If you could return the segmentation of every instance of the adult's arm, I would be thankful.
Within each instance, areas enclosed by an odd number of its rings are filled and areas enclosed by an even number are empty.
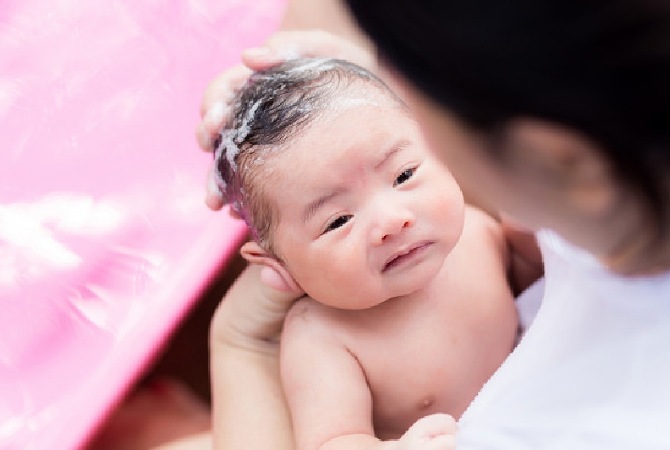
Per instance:
[[[237,450],[269,449],[278,450],[294,450],[292,429],[279,375],[278,339],[285,314],[291,304],[300,294],[289,290],[272,278],[272,273],[258,266],[250,265],[229,290],[214,315],[210,330],[210,367],[212,390],[212,428],[214,449]],[[252,50],[244,53],[242,64],[224,71],[210,83],[204,95],[200,113],[202,118],[196,133],[200,147],[207,151],[212,151],[212,143],[228,114],[226,103],[233,91],[244,83],[252,71],[269,67],[292,55],[340,57],[371,67],[373,58],[366,48],[369,44],[352,22],[343,6],[336,0],[290,0],[279,31],[267,41],[264,48],[270,50],[264,55]],[[223,202],[209,176],[206,202],[211,209],[221,209]],[[265,277],[265,283],[261,282],[262,273]]]
[[[250,264],[231,287],[216,311],[210,326],[210,365],[213,415],[212,420],[214,449],[237,450],[263,449],[284,450],[293,450],[294,446],[289,417],[279,377],[278,346],[279,335],[284,317],[291,304],[300,294],[283,288],[270,269]]]
[[[372,44],[365,34],[356,24],[348,9],[342,1],[338,0],[290,0],[287,5],[283,19],[280,25],[280,30],[322,30],[343,38],[365,49],[372,50]]]

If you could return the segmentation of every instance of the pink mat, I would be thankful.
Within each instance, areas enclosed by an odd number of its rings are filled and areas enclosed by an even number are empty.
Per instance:
[[[205,173],[212,156],[197,153],[193,130],[198,120],[199,101],[207,82],[220,70],[237,61],[242,48],[260,43],[276,28],[284,0],[134,0],[5,0],[0,3],[0,323],[0,450],[79,448],[110,407],[124,393],[243,237],[244,228],[225,213],[210,213],[203,204]]]

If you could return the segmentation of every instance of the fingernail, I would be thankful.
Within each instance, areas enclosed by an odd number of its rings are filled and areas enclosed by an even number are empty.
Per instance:
[[[203,120],[207,125],[207,129],[217,128],[221,125],[224,118],[226,107],[223,102],[215,102],[210,108],[205,115]]]
[[[301,57],[301,54],[297,47],[293,45],[288,45],[278,50],[277,54],[280,58],[286,61],[296,59]]]
[[[250,48],[243,51],[245,57],[256,58],[264,58],[270,56],[271,53],[267,47],[253,47],[255,48]]]

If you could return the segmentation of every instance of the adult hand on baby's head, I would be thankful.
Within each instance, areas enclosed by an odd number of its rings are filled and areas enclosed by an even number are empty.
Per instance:
[[[207,87],[203,99],[200,110],[201,120],[196,129],[196,138],[199,146],[204,150],[210,152],[214,151],[214,143],[223,126],[228,119],[230,112],[230,102],[234,96],[236,90],[242,87],[249,77],[252,71],[243,64],[239,64],[218,75]],[[215,168],[212,163],[207,176],[206,205],[213,210],[220,210],[225,203],[217,184],[214,172]]]
[[[214,346],[219,345],[232,346],[258,352],[277,353],[279,337],[285,316],[294,301],[305,293],[291,289],[275,271],[269,267],[251,263],[238,278],[228,291],[215,313],[210,326],[210,344]]]
[[[261,47],[246,50],[242,56],[242,63],[221,72],[206,88],[200,110],[201,120],[196,129],[196,135],[199,146],[206,151],[214,151],[213,145],[219,132],[227,120],[230,112],[230,102],[236,90],[243,86],[246,81],[253,72],[267,69],[289,59],[300,57],[330,57],[347,60],[374,70],[374,58],[369,52],[348,40],[320,30],[311,31],[285,31],[276,33]],[[208,174],[206,204],[213,210],[221,209],[225,204],[215,180],[213,165]]]
[[[284,31],[276,33],[261,47],[247,49],[242,55],[242,60],[247,67],[255,71],[267,69],[287,60],[302,57],[321,57],[343,59],[367,68],[374,71],[375,60],[371,53],[347,39],[321,30],[304,30],[300,31]]]

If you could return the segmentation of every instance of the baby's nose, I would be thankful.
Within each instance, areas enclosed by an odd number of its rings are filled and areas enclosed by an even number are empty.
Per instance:
[[[372,232],[371,241],[375,244],[379,245],[400,234],[406,229],[412,226],[415,220],[414,215],[408,210],[391,209],[382,214],[375,222],[372,228]]]

